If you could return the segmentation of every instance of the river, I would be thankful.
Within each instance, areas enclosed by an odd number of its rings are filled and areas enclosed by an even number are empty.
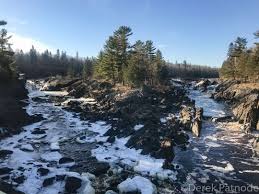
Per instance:
[[[201,137],[195,137],[190,134],[190,143],[186,149],[175,147],[176,156],[174,160],[175,171],[161,169],[164,160],[155,159],[148,156],[141,155],[139,150],[130,149],[125,146],[127,138],[116,139],[115,144],[110,144],[106,142],[107,138],[102,135],[111,127],[103,121],[92,123],[80,119],[76,113],[69,112],[65,110],[59,105],[58,106],[50,100],[50,96],[59,97],[67,94],[63,92],[45,92],[39,91],[39,87],[32,82],[28,82],[27,87],[29,91],[29,105],[25,108],[29,114],[43,114],[44,120],[25,127],[23,132],[19,134],[5,139],[0,142],[0,150],[11,150],[13,153],[8,157],[0,158],[0,168],[8,167],[12,170],[9,174],[12,179],[22,177],[19,184],[12,182],[17,189],[27,194],[50,194],[63,193],[65,182],[56,180],[48,186],[44,187],[42,186],[44,179],[59,175],[73,176],[84,180],[79,193],[87,193],[86,191],[90,186],[89,176],[77,172],[81,170],[71,170],[71,166],[80,161],[84,162],[84,170],[91,168],[91,163],[87,160],[91,155],[96,157],[100,161],[113,163],[118,165],[113,167],[118,169],[127,164],[133,168],[135,173],[149,177],[158,178],[161,182],[158,187],[166,187],[158,189],[160,193],[214,193],[217,191],[223,193],[228,193],[242,189],[243,194],[250,190],[253,194],[259,187],[259,159],[253,151],[251,146],[252,136],[242,132],[239,124],[235,122],[221,123],[215,123],[210,120],[203,122]],[[230,114],[228,108],[224,104],[216,102],[207,95],[196,90],[190,90],[189,96],[196,101],[196,106],[204,107],[204,115],[217,118]],[[60,159],[65,156],[73,156],[77,161],[71,161],[61,164]],[[39,176],[39,168],[49,169],[49,173],[45,176]],[[168,179],[170,187],[166,188],[168,184],[163,184],[163,179]],[[1,178],[5,177],[8,181],[8,176],[3,174]],[[97,145],[96,142],[103,143]],[[207,190],[203,187],[207,185]]]

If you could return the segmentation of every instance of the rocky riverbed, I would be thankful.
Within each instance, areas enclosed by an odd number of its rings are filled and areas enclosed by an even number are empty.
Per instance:
[[[107,83],[86,83],[79,80],[70,80],[62,82],[48,81],[31,81],[26,84],[29,91],[29,104],[25,109],[30,115],[41,114],[45,120],[24,127],[21,133],[5,139],[0,142],[0,154],[1,190],[7,193],[24,193],[28,194],[43,193],[142,193],[202,193],[195,187],[215,184],[218,191],[223,183],[225,191],[227,185],[242,186],[250,186],[254,192],[258,188],[259,162],[252,146],[253,137],[242,132],[240,124],[231,119],[227,121],[225,119],[233,116],[227,106],[210,98],[210,94],[195,90],[186,88],[186,84],[178,80],[173,80],[171,85],[161,89],[144,88],[127,93],[121,88],[115,88]],[[192,135],[193,127],[197,121],[201,122],[199,133]]]

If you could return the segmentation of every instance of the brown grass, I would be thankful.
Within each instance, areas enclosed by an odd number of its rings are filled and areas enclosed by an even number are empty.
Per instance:
[[[234,87],[234,89],[259,89],[259,83],[242,83],[240,84],[236,84]]]

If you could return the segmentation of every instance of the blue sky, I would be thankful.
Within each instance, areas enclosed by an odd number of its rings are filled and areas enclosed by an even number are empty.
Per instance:
[[[80,56],[96,56],[107,38],[117,28],[121,25],[127,25],[131,27],[134,33],[130,40],[133,42],[138,39],[145,40],[153,40],[154,44],[163,52],[165,59],[173,62],[185,60],[195,64],[201,64],[213,66],[220,66],[226,55],[228,44],[238,36],[246,37],[251,44],[255,41],[252,33],[259,29],[259,0],[21,0],[0,0],[0,19],[5,19],[9,23],[7,28],[13,36],[13,43],[15,48],[22,48],[26,50],[34,43],[39,50],[47,48],[54,50],[58,48],[65,50],[70,54],[74,56],[77,50]]]

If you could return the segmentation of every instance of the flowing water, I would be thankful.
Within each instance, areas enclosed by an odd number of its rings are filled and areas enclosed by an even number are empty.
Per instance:
[[[259,160],[253,151],[251,146],[252,136],[245,134],[240,130],[240,126],[236,122],[222,123],[215,123],[211,121],[206,121],[203,123],[202,134],[199,138],[194,137],[190,134],[190,143],[187,149],[175,148],[176,156],[174,163],[177,172],[162,169],[163,160],[158,160],[147,156],[141,155],[139,150],[130,149],[124,146],[128,138],[117,139],[113,145],[106,142],[107,137],[103,137],[103,134],[111,127],[102,121],[91,123],[79,119],[78,115],[64,110],[60,106],[56,106],[49,99],[49,95],[56,96],[66,95],[61,92],[53,92],[47,94],[38,90],[33,82],[29,82],[27,86],[29,91],[29,104],[27,109],[28,114],[42,114],[45,119],[37,123],[24,127],[24,132],[5,139],[0,142],[0,148],[14,151],[10,156],[0,160],[0,168],[7,167],[14,169],[9,175],[16,178],[24,176],[24,182],[18,185],[17,189],[28,194],[54,194],[64,192],[64,181],[56,181],[51,185],[46,187],[42,187],[44,179],[59,175],[68,175],[82,178],[85,182],[86,187],[88,183],[88,179],[83,179],[83,175],[75,172],[71,172],[70,167],[74,165],[73,162],[66,164],[59,164],[59,160],[64,155],[79,156],[85,159],[91,155],[96,156],[98,160],[116,163],[121,163],[133,166],[136,173],[146,176],[146,172],[152,176],[156,175],[161,178],[169,178],[172,186],[168,191],[164,190],[164,193],[216,193],[216,191],[223,193],[235,192],[239,193],[240,189],[243,193],[256,193],[259,189]],[[204,107],[204,115],[212,117],[221,117],[229,114],[227,107],[223,104],[215,102],[207,95],[198,91],[190,90],[190,97],[196,101],[196,106]],[[41,167],[51,170],[49,174],[43,177],[36,171]],[[35,101],[33,97],[40,97],[41,101]],[[96,145],[96,142],[104,142],[100,145]],[[203,187],[197,187],[207,185],[207,190]],[[36,128],[40,134],[34,132]],[[0,175],[2,178],[7,175]],[[79,145],[74,143],[79,141]],[[83,187],[80,192],[83,193]],[[17,185],[13,181],[12,184]]]
[[[236,122],[215,123],[211,121],[204,121],[200,137],[194,137],[190,134],[191,139],[190,144],[186,151],[181,151],[178,149],[175,160],[180,166],[179,174],[182,178],[178,179],[181,185],[181,190],[187,193],[237,193],[259,193],[259,159],[254,152],[251,145],[254,136],[246,134],[240,129],[240,125]],[[217,118],[230,115],[231,114],[227,106],[221,103],[219,103],[210,98],[208,94],[195,90],[190,90],[189,97],[195,100],[196,106],[203,107],[205,116]]]

